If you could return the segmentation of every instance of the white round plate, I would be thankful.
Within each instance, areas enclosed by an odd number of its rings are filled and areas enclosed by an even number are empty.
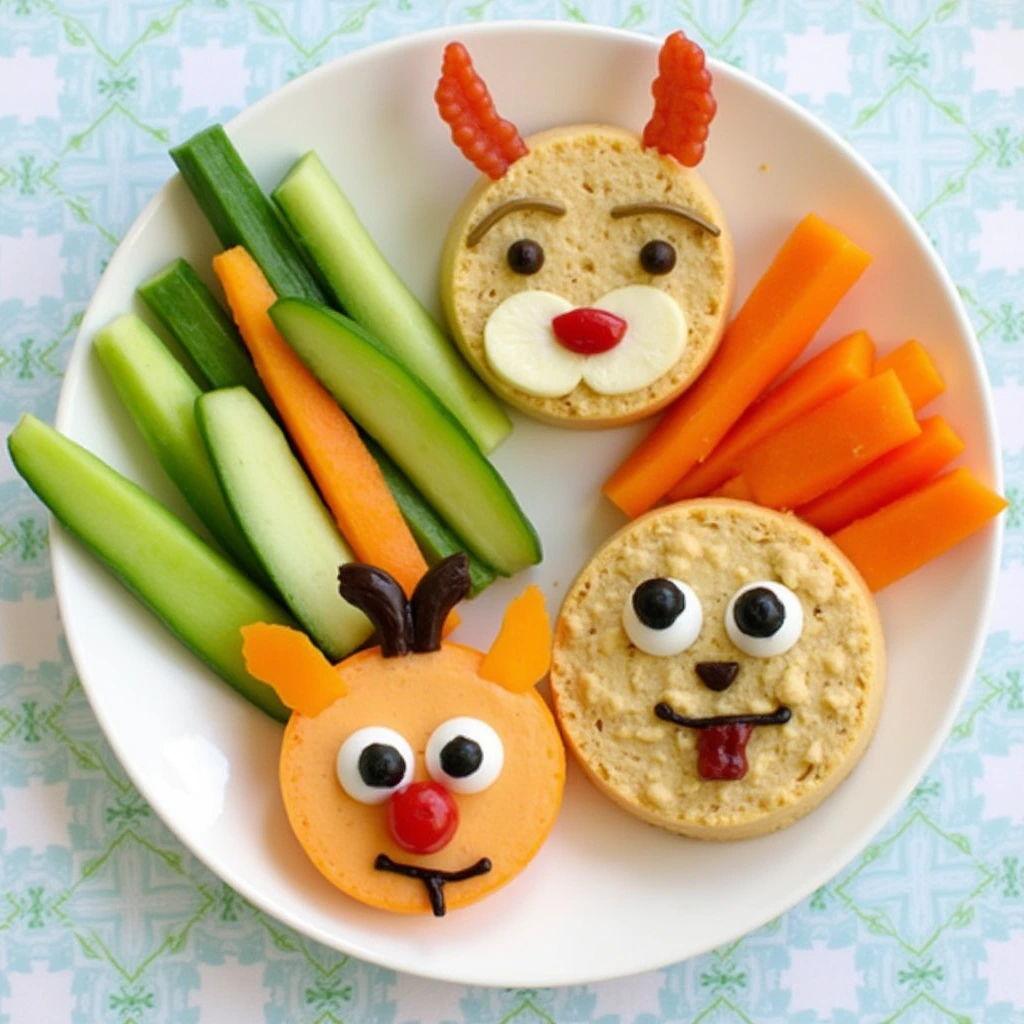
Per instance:
[[[726,943],[779,914],[838,872],[889,819],[933,758],[952,721],[977,659],[997,565],[998,529],[993,527],[881,595],[890,656],[890,685],[877,737],[851,778],[812,815],[778,835],[725,845],[688,841],[642,824],[600,797],[574,768],[557,828],[536,859],[511,885],[477,905],[442,919],[395,917],[360,905],[333,889],[308,862],[287,826],[275,776],[281,729],[220,683],[84,551],[55,530],[53,556],[63,618],[76,665],[98,719],[133,782],[180,839],[211,869],[263,910],[320,942],[388,967],[469,984],[531,986],[579,983],[651,969]],[[640,130],[648,118],[659,41],[610,30],[553,23],[462,26],[405,38],[346,57],[297,80],[236,118],[230,132],[263,186],[272,188],[301,153],[317,149],[405,280],[435,309],[437,259],[449,219],[475,178],[437,117],[432,98],[445,41],[465,39],[503,114],[527,133],[564,123],[605,121]],[[814,210],[874,254],[874,263],[819,334],[822,342],[867,327],[883,351],[913,336],[930,346],[950,386],[937,406],[966,439],[969,465],[998,486],[997,448],[984,376],[967,320],[926,238],[881,179],[848,148],[796,106],[733,68],[714,66],[718,114],[702,170],[725,208],[738,251],[738,300],[742,300],[798,218]],[[459,640],[487,648],[507,601],[532,579],[542,585],[553,613],[572,578],[622,518],[599,494],[600,483],[648,427],[593,433],[561,431],[516,417],[516,430],[495,459],[544,539],[544,564],[467,605]],[[176,255],[207,269],[217,245],[177,177],[147,206],[115,254],[91,303],[71,360],[58,416],[59,428],[187,515],[122,412],[90,349],[96,329],[134,304],[134,287]]]

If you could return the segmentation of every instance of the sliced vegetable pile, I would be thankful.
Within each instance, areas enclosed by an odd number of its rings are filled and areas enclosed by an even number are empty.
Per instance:
[[[741,499],[794,513],[828,534],[856,565],[872,590],[880,590],[952,548],[1003,510],[1008,503],[961,468],[932,479],[961,453],[965,445],[941,415],[919,420],[917,413],[945,390],[943,379],[924,346],[912,339],[877,361],[871,338],[863,330],[839,339],[770,390],[766,390],[794,362],[867,265],[871,257],[812,214],[798,224],[735,317],[707,370],[608,480],[603,491],[626,515],[637,516],[659,503],[711,495]]]
[[[511,422],[374,245],[349,203],[314,153],[301,158],[271,198],[266,197],[221,127],[213,126],[172,150],[172,158],[226,250],[212,262],[231,311],[227,313],[192,266],[178,258],[139,287],[139,295],[193,364],[187,370],[141,318],[125,313],[96,335],[97,355],[145,440],[213,540],[204,540],[140,488],[37,419],[26,415],[8,438],[14,465],[55,516],[113,570],[188,646],[243,695],[277,719],[288,715],[272,691],[248,674],[241,656],[241,626],[255,622],[299,624],[326,656],[338,661],[370,638],[371,622],[338,595],[337,567],[357,559],[388,570],[410,594],[429,566],[458,551],[468,552],[473,592],[541,560],[539,538],[487,455],[511,430]],[[452,611],[445,630],[459,623]]]

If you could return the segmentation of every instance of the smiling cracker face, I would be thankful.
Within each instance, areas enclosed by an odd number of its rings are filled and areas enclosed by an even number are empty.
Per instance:
[[[454,218],[441,260],[441,295],[450,327],[465,356],[494,390],[528,414],[564,426],[603,426],[648,416],[668,403],[697,377],[717,347],[729,310],[733,284],[733,247],[721,209],[699,175],[642,144],[638,136],[618,128],[582,125],[552,130],[527,139],[529,152],[514,162],[499,180],[482,179]],[[603,354],[582,355],[557,342],[551,320],[572,310],[595,307],[613,313],[624,323],[622,339]],[[655,201],[691,212],[718,231],[717,235],[678,214],[667,212],[627,213],[630,208]],[[520,208],[506,212],[481,234],[480,227],[511,200],[534,199],[559,209]],[[661,242],[660,261],[640,257],[645,245]],[[537,264],[537,248],[522,247],[510,256],[510,247],[535,242],[544,257],[539,269],[523,274]],[[662,273],[668,251],[676,257],[672,268]]]
[[[637,520],[610,541],[585,568],[568,594],[557,627],[550,682],[564,735],[595,783],[608,795],[639,817],[674,831],[703,838],[742,838],[781,828],[809,811],[846,776],[866,747],[874,728],[884,686],[884,656],[881,631],[873,600],[848,562],[824,536],[791,517],[743,503],[711,500],[679,503]],[[644,652],[627,636],[622,614],[636,587],[649,579],[666,577],[686,583],[703,607],[695,640],[684,650],[663,657]],[[726,609],[736,592],[759,581],[797,599],[804,626],[786,653],[757,658],[741,650],[726,631]],[[750,716],[763,722],[747,728],[745,775],[722,780],[704,778],[699,767],[723,752],[737,736],[708,728],[707,718]]]

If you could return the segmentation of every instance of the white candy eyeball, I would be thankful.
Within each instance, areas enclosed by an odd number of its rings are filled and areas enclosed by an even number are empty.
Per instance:
[[[771,581],[754,581],[737,590],[730,600],[725,613],[725,627],[730,640],[744,653],[756,658],[767,658],[783,654],[792,648],[801,636],[804,618],[802,605],[796,594],[783,584]]]
[[[336,771],[340,784],[349,796],[363,804],[379,804],[412,781],[415,761],[411,746],[401,734],[387,727],[372,726],[359,729],[346,739],[339,749],[336,761]]]
[[[441,783],[454,793],[473,794],[487,789],[500,776],[504,759],[503,744],[497,732],[487,722],[471,717],[457,717],[448,720],[436,728],[428,740],[425,751],[425,762],[428,773],[434,781]]]
[[[689,585],[677,579],[657,577],[643,581],[632,591],[623,608],[622,620],[625,631],[631,642],[645,653],[660,657],[669,657],[682,653],[696,641],[703,625],[703,613],[701,603],[697,595]]]

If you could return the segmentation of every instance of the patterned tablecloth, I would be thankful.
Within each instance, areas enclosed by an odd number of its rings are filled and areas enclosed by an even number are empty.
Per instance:
[[[0,0],[0,420],[6,433],[24,409],[52,419],[71,342],[98,277],[124,230],[172,170],[166,147],[212,120],[223,120],[286,81],[339,54],[446,21],[531,17],[589,20],[659,35],[681,25],[718,57],[742,67],[801,102],[843,135],[883,173],[915,213],[952,271],[976,329],[996,395],[1010,502],[1000,597],[981,667],[951,738],[894,822],[840,875],[795,909],[750,936],[695,960],[618,982],[551,990],[473,990],[395,974],[318,947],[260,913],[197,863],[167,831],[125,779],[88,708],[62,639],[48,565],[45,515],[3,458],[0,483],[0,1022],[128,1022],[541,1021],[946,1021],[1024,1022],[1024,287],[1024,5],[1018,0],[792,0],[449,0],[287,0]]]

